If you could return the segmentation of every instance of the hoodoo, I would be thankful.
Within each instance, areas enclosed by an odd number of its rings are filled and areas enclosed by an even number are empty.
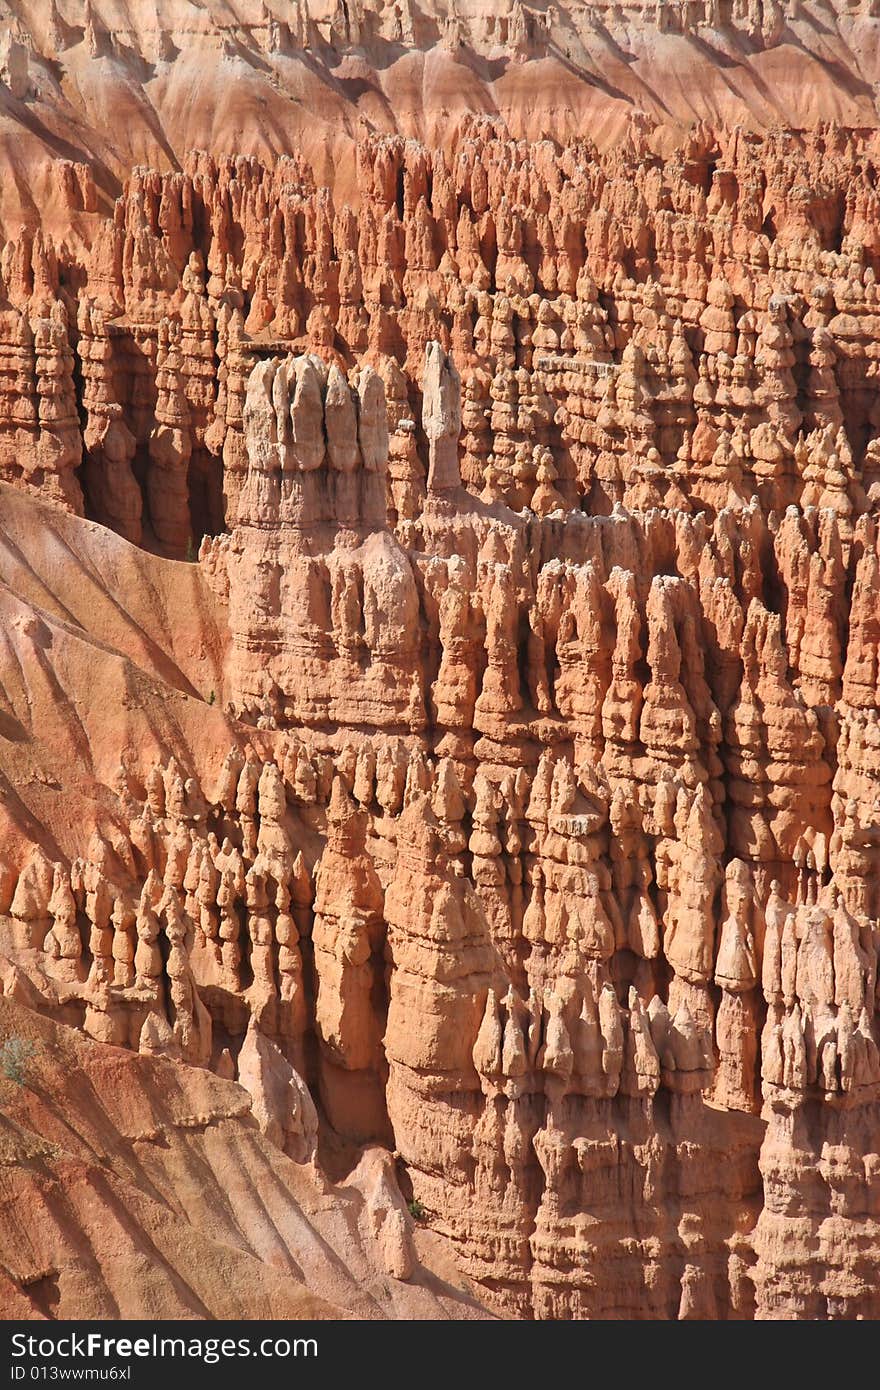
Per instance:
[[[689,1319],[880,1318],[880,157],[875,8],[825,4],[797,3],[383,5],[241,0],[235,5],[11,2],[0,38],[0,739],[0,1125],[16,1217],[0,1219],[0,1312],[4,1317]]]

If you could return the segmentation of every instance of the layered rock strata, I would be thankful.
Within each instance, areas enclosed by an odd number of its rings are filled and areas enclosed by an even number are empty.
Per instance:
[[[460,478],[471,493],[543,516],[574,506],[593,514],[661,508],[692,514],[746,509],[756,495],[766,513],[818,506],[850,519],[872,508],[880,470],[873,386],[877,352],[876,138],[833,127],[763,136],[698,127],[666,158],[652,152],[648,129],[634,121],[628,139],[606,154],[582,139],[560,146],[512,142],[498,123],[474,117],[449,155],[395,138],[363,134],[357,150],[359,202],[337,205],[301,158],[281,158],[271,170],[253,159],[189,155],[183,174],[135,170],[108,221],[91,214],[85,239],[19,231],[0,255],[5,305],[0,321],[0,468],[3,478],[39,489],[166,555],[183,559],[205,535],[232,528],[246,467],[243,418],[245,381],[256,362],[287,351],[312,355],[347,374],[371,367],[384,381],[390,444],[389,508],[403,543],[425,494],[428,440],[421,432],[422,363],[427,342],[438,340],[461,376]]]
[[[20,1250],[6,1228],[0,1295],[10,1315],[426,1315],[493,1312],[521,1318],[860,1318],[880,1316],[880,985],[880,532],[880,312],[873,14],[777,4],[581,7],[494,3],[462,16],[429,5],[237,6],[234,20],[159,0],[147,33],[139,8],[95,0],[44,16],[22,3],[0,42],[1,140],[10,174],[0,190],[0,962],[2,1034],[35,1040],[33,1073],[0,1079],[9,1191],[34,1218]],[[204,79],[264,116],[227,121],[251,140],[232,149],[177,86],[190,45]],[[661,105],[646,79],[658,51],[668,72],[689,72],[708,45],[739,71],[719,97],[710,63]],[[93,90],[131,114],[97,151],[86,112]],[[138,1273],[124,1286],[100,1212],[127,1213],[117,1244]],[[774,126],[772,92],[797,87],[798,130]],[[452,72],[469,90],[460,107],[433,109]],[[596,108],[584,72],[622,81]],[[81,1132],[60,1125],[52,1096],[84,1114]],[[315,128],[292,140],[291,91]],[[550,114],[531,95],[536,72],[560,103]],[[144,1268],[148,1229],[160,1259]],[[217,1173],[207,1190],[182,1174]]]
[[[0,148],[11,175],[0,189],[0,226],[23,220],[84,228],[135,164],[178,170],[192,148],[267,158],[304,151],[347,202],[359,192],[353,152],[360,124],[447,148],[459,139],[472,112],[497,111],[515,139],[534,145],[549,138],[563,142],[588,129],[603,150],[621,145],[634,112],[644,125],[659,123],[657,145],[667,151],[698,120],[765,132],[784,122],[805,130],[831,120],[853,129],[876,130],[878,67],[876,6],[826,0],[693,0],[684,6],[667,0],[532,3],[528,0],[480,0],[479,4],[403,0],[391,7],[382,0],[236,0],[234,5],[210,7],[167,0],[135,5],[115,0],[7,0],[0,40]]]
[[[878,1051],[876,766],[878,537],[870,490],[842,481],[844,503],[761,495],[673,507],[635,496],[587,512],[545,478],[552,506],[511,508],[500,496],[475,496],[460,480],[464,385],[450,353],[430,339],[419,372],[420,501],[404,519],[394,501],[395,435],[378,365],[351,369],[316,352],[266,358],[251,370],[238,411],[241,436],[231,531],[203,542],[196,574],[224,632],[213,754],[188,752],[186,734],[153,763],[124,738],[117,774],[93,773],[95,811],[77,828],[48,815],[34,838],[28,788],[8,842],[2,948],[28,1001],[102,1041],[240,1078],[263,1130],[299,1164],[330,1143],[394,1145],[405,1186],[495,1310],[521,1317],[853,1317],[876,1316]],[[33,619],[23,627],[50,685],[59,643]],[[785,381],[783,321],[774,307],[757,334]],[[387,1217],[389,1271],[404,1276],[397,1217]],[[156,586],[171,561],[150,560]]]

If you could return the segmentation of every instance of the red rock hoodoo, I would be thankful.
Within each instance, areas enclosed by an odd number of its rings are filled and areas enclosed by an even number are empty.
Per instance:
[[[32,1087],[0,1080],[5,1160],[33,1222],[24,1254],[0,1221],[0,1304],[8,1316],[501,1316],[522,1318],[843,1319],[880,1317],[880,226],[875,7],[822,9],[837,67],[806,42],[811,1],[544,8],[499,0],[468,20],[445,4],[239,4],[239,24],[182,3],[31,5],[20,2],[0,54],[2,158],[29,172],[0,197],[0,1005],[2,1035],[33,1038]],[[98,1183],[107,1210],[127,1212],[128,1287],[81,1193]],[[275,125],[324,73],[326,93],[311,124]],[[207,112],[232,72],[239,82],[212,129]],[[52,1095],[88,1120],[65,1131]],[[149,1230],[161,1258],[152,1276],[141,1264]],[[183,100],[197,59],[206,89]]]

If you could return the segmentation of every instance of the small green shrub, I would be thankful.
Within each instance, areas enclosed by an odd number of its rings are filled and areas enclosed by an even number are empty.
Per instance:
[[[207,702],[209,706],[213,706],[215,704],[216,696],[215,691],[211,689]]]
[[[19,1086],[27,1085],[27,1073],[28,1065],[39,1049],[30,1040],[14,1037],[6,1040],[0,1047],[0,1073],[8,1080]]]
[[[408,1203],[408,1207],[410,1214],[415,1221],[420,1222],[426,1218],[427,1212],[425,1207],[422,1202],[417,1199],[413,1199]]]
[[[194,540],[191,535],[187,543],[186,556],[187,562],[193,563],[197,561],[198,555]]]

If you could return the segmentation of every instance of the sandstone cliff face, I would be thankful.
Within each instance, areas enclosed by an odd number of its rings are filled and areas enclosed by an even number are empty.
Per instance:
[[[666,158],[652,152],[650,128],[634,120],[624,141],[605,154],[582,138],[560,147],[511,141],[498,123],[472,117],[448,154],[396,138],[363,133],[357,149],[359,204],[338,203],[299,156],[265,167],[254,159],[189,154],[183,174],[135,170],[108,219],[92,213],[83,237],[20,230],[0,258],[5,304],[0,321],[0,477],[50,495],[168,557],[184,559],[203,537],[234,526],[247,465],[245,398],[250,371],[276,354],[310,355],[323,392],[331,370],[354,376],[372,451],[384,452],[367,366],[385,383],[389,465],[386,504],[404,544],[426,493],[429,429],[422,430],[423,361],[428,342],[438,341],[461,377],[461,423],[455,423],[461,482],[475,495],[544,516],[574,505],[596,516],[614,509],[741,512],[757,497],[766,514],[793,506],[835,510],[846,530],[875,503],[878,423],[872,388],[876,351],[875,136],[832,128],[762,137],[697,128]],[[342,380],[334,374],[329,395],[332,469],[350,471],[351,409]],[[315,412],[315,384],[307,372],[297,398],[302,432]],[[339,520],[356,522],[347,493]]]
[[[155,653],[159,698],[181,700],[176,739],[152,761],[122,733],[105,737],[123,756],[115,774],[82,769],[95,809],[75,828],[24,782],[10,811],[2,938],[10,989],[101,1042],[240,1079],[265,1137],[300,1165],[321,1161],[322,1145],[393,1144],[414,1197],[497,1312],[535,1317],[852,1317],[876,1315],[878,1046],[875,768],[877,535],[871,500],[854,469],[844,505],[649,507],[621,504],[593,515],[558,498],[548,511],[472,495],[459,480],[462,379],[446,351],[430,340],[422,372],[423,501],[403,525],[391,497],[389,421],[379,375],[367,364],[350,377],[317,354],[267,358],[251,370],[240,412],[245,452],[231,531],[204,542],[193,580],[219,625],[219,705],[208,746],[187,724],[205,705]],[[34,655],[16,667],[47,682],[42,704],[81,767],[86,746],[57,696],[63,630],[32,606],[40,549],[9,592]],[[375,1227],[386,1269],[399,1280],[412,1270],[404,1207],[377,1196]],[[6,489],[7,529],[31,506]],[[144,556],[155,589],[176,564]],[[11,663],[4,682],[16,718]]]
[[[303,1282],[335,1311],[446,1314],[463,1301],[424,1271],[447,1269],[444,1241],[485,1307],[521,1318],[850,1318],[878,1316],[880,789],[880,469],[877,139],[866,119],[796,131],[656,127],[643,112],[614,141],[511,139],[509,122],[462,118],[444,143],[359,130],[354,199],[300,152],[270,161],[190,150],[180,170],[134,168],[115,202],[77,165],[57,165],[48,226],[9,214],[0,261],[0,973],[10,1029],[31,1027],[95,1071],[118,1068],[138,1112],[174,1073],[193,1101],[161,1130],[189,1131],[204,1098],[207,1148],[246,1144],[256,1176],[217,1240],[245,1254],[228,1299],[199,1262],[218,1260],[184,1183],[162,1220],[164,1273],[123,1306],[192,1314],[303,1309]],[[73,1224],[60,1235],[40,1218],[30,1265],[10,1267],[9,1308],[33,1317],[121,1309],[121,1292],[75,1195]],[[347,6],[327,19],[262,11],[223,37],[230,62],[261,32],[267,58],[321,45],[435,47],[423,12]],[[285,1204],[252,1229],[267,1167],[286,1192],[320,1194],[330,1172],[358,1189],[354,1219],[330,1241],[373,1302],[281,1240]],[[539,61],[586,50],[584,24],[517,6],[441,39]],[[24,1161],[45,1121],[37,1087],[5,1107],[8,1151],[27,1204],[41,1211],[58,1155],[40,1149],[40,1182]],[[118,49],[124,22],[90,7],[79,36],[67,11],[44,42],[100,60]],[[776,53],[786,25],[777,6],[708,8],[703,28],[745,28],[755,52]],[[121,1167],[105,1199],[156,1221]],[[156,64],[168,64],[183,20],[161,6]],[[10,48],[0,78],[24,102],[31,68]],[[103,1270],[91,1303],[82,1291],[85,1249]],[[64,1170],[75,1190],[85,1157],[77,1148]],[[174,1174],[139,1157],[161,1192]]]
[[[604,149],[621,143],[634,108],[660,124],[668,146],[697,119],[765,131],[783,121],[803,130],[829,119],[860,130],[877,128],[876,85],[879,79],[876,5],[783,0],[693,0],[685,6],[654,0],[536,3],[526,0],[493,0],[451,5],[445,0],[344,0],[238,0],[226,6],[195,4],[182,0],[42,0],[7,0],[0,46],[0,154],[14,175],[0,188],[0,224],[73,218],[80,227],[136,164],[176,170],[193,148],[270,158],[302,149],[347,200],[358,195],[352,156],[359,123],[441,147],[456,139],[472,111],[497,111],[517,140],[565,140],[589,129]]]

